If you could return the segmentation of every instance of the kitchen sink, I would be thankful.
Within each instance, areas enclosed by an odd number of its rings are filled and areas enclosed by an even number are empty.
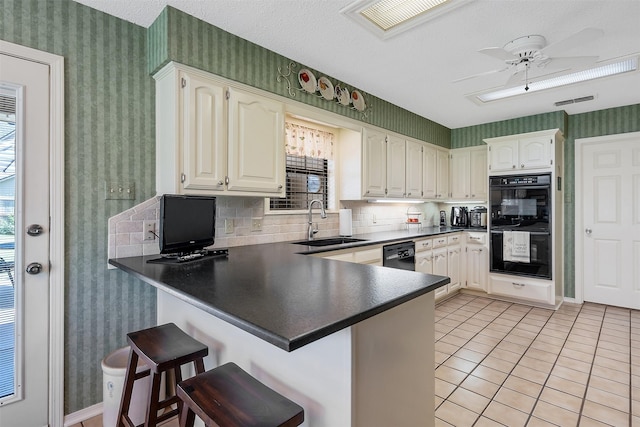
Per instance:
[[[293,242],[293,244],[305,245],[310,246],[326,246],[337,245],[356,242],[364,241],[367,239],[362,239],[343,237],[334,237],[330,238],[323,238],[310,240],[306,240],[297,242]]]

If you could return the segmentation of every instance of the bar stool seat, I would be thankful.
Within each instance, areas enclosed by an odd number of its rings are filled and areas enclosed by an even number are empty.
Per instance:
[[[304,411],[302,407],[276,392],[263,384],[233,363],[228,363],[183,381],[177,385],[177,394],[184,404],[183,411],[180,416],[180,427],[192,427],[195,420],[195,415],[202,419],[207,427],[215,426],[224,427],[292,427],[300,425],[304,420]]]
[[[151,375],[151,389],[149,395],[149,403],[146,409],[145,427],[154,427],[159,423],[180,413],[182,409],[182,401],[174,394],[161,401],[159,397],[160,393],[161,373],[166,372],[173,372],[175,376],[175,383],[182,381],[181,366],[188,363],[194,362],[196,375],[204,372],[204,364],[203,359],[208,353],[207,346],[191,337],[174,324],[170,323],[127,334],[127,339],[131,348],[125,378],[124,388],[118,416],[118,426],[135,427],[128,415],[134,382],[138,379]],[[136,369],[139,359],[143,361],[149,369],[136,373]],[[178,407],[158,416],[158,411],[174,404]]]

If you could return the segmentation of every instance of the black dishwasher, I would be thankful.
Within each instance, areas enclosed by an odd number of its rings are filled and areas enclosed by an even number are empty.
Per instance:
[[[415,271],[415,245],[413,241],[409,241],[390,245],[383,246],[383,266],[393,268]]]

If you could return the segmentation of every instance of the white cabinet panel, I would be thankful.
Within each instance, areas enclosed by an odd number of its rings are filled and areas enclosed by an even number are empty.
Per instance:
[[[422,155],[423,145],[413,141],[406,141],[406,196],[409,198],[421,198],[423,193],[422,187],[423,181],[423,163]]]
[[[406,166],[406,143],[404,139],[391,135],[387,135],[387,148],[386,165],[387,169],[386,184],[386,197],[399,198],[405,197],[406,193],[405,188]]]
[[[422,156],[423,162],[423,174],[422,178],[423,198],[428,199],[435,199],[437,196],[437,154],[438,152],[435,147],[428,145],[424,145]]]
[[[365,197],[386,197],[386,160],[387,156],[386,145],[386,135],[387,134],[364,127],[363,134],[363,192]]]
[[[447,199],[449,192],[449,155],[448,150],[439,150],[438,148],[436,158],[437,166],[436,195],[436,199]]]

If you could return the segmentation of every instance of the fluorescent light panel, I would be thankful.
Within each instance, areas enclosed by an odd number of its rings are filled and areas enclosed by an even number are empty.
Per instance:
[[[524,85],[499,90],[478,95],[475,97],[484,103],[519,95],[567,85],[634,71],[638,70],[638,57],[634,57],[625,60],[578,72],[543,80],[528,83],[529,90],[525,92]]]
[[[386,31],[392,28],[418,16],[450,0],[382,0],[373,4],[359,13],[383,30]]]

